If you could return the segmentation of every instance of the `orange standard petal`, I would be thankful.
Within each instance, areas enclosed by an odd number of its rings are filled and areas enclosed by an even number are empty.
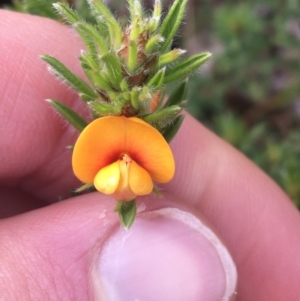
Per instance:
[[[175,169],[174,159],[170,148],[160,132],[142,120],[134,117],[128,118],[121,116],[109,116],[94,120],[83,130],[75,144],[73,152],[72,163],[74,173],[82,182],[89,183],[93,183],[99,191],[108,194],[117,195],[122,191],[129,189],[132,195],[144,195],[150,193],[153,188],[152,180],[162,183],[170,181],[174,175]],[[130,160],[130,165],[126,160],[122,160],[127,156]],[[126,178],[124,169],[126,163]]]

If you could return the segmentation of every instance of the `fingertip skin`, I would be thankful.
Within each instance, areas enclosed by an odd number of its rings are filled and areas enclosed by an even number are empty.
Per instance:
[[[115,203],[108,198],[101,198],[99,193],[86,195],[69,201],[61,202],[50,206],[0,221],[0,235],[1,239],[0,250],[0,288],[2,300],[21,300],[25,301],[40,300],[62,300],[66,301],[79,300],[93,300],[89,275],[95,244],[104,239],[118,222],[117,216],[114,212]]]
[[[173,181],[166,185],[168,191],[172,191],[179,199],[184,199],[197,210],[203,213],[221,235],[229,249],[237,265],[239,277],[236,301],[269,300],[297,300],[300,293],[300,288],[296,283],[296,277],[300,272],[300,266],[294,263],[300,250],[300,219],[299,212],[292,202],[276,183],[241,153],[212,133],[188,114],[179,132],[171,144],[178,170]]]
[[[73,175],[71,165],[71,153],[66,147],[74,143],[78,133],[61,118],[45,100],[51,98],[61,101],[77,111],[81,108],[83,117],[87,115],[84,105],[72,90],[64,84],[59,82],[53,75],[48,72],[47,64],[41,60],[40,55],[47,54],[55,56],[77,74],[82,77],[82,72],[79,64],[78,57],[83,46],[75,32],[70,28],[52,20],[4,10],[0,10],[0,64],[2,72],[0,74],[0,134],[1,138],[0,149],[1,156],[0,161],[0,181],[6,185],[12,186],[17,181],[25,191],[34,192],[37,197],[42,197],[49,202],[57,201],[61,195],[66,196],[71,189],[76,188],[79,184]]]

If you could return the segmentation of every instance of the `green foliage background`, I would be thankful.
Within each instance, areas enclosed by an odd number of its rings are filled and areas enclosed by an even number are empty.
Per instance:
[[[189,97],[190,111],[200,120],[226,140],[238,148],[263,169],[285,190],[299,207],[300,203],[300,97],[300,2],[296,0],[268,0],[262,1],[244,0],[242,1],[213,1],[194,1],[194,35],[202,37],[198,43],[201,49],[205,44],[208,51],[215,54],[207,71],[199,73],[191,80]]]
[[[264,170],[287,192],[300,209],[300,47],[300,0],[243,0],[239,1],[195,0],[190,0],[186,21],[176,42],[181,47],[188,50],[189,56],[202,51],[211,51],[214,57],[196,74],[190,79],[187,109],[197,118],[220,136],[239,149]],[[51,6],[53,0],[15,0],[12,9],[53,18],[57,18]],[[81,13],[87,21],[91,20],[85,0],[63,0]],[[126,19],[126,1],[113,0],[107,1],[114,11],[118,10],[119,17]],[[153,0],[145,0],[143,4],[151,10]],[[165,0],[166,9],[172,0]]]

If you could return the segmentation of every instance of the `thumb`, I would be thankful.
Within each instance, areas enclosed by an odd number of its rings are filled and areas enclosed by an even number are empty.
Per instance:
[[[230,299],[234,293],[236,282],[236,273],[232,260],[224,246],[211,230],[192,214],[170,206],[173,197],[166,196],[165,200],[145,199],[140,207],[144,211],[139,213],[135,222],[129,230],[124,230],[119,224],[117,215],[113,211],[114,202],[96,193],[79,197],[20,215],[0,222],[0,235],[2,243],[0,245],[0,289],[4,300],[102,300],[117,301],[141,300],[146,301],[169,300],[177,301],[186,300],[192,301],[200,300],[213,301]]]

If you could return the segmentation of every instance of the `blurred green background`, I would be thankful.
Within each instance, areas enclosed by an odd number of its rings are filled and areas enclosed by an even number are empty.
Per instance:
[[[187,110],[213,131],[240,150],[270,175],[290,196],[300,209],[300,42],[300,0],[234,0],[189,0],[187,16],[173,47],[187,48],[189,56],[202,51],[209,51],[213,53],[212,59],[190,78]],[[52,0],[14,0],[14,10],[56,18],[51,6]],[[106,1],[119,17],[126,19],[126,1],[112,0]],[[64,0],[83,14],[86,20],[91,20],[85,0]],[[153,0],[142,1],[150,12]],[[166,10],[172,1],[165,0],[164,5]]]

